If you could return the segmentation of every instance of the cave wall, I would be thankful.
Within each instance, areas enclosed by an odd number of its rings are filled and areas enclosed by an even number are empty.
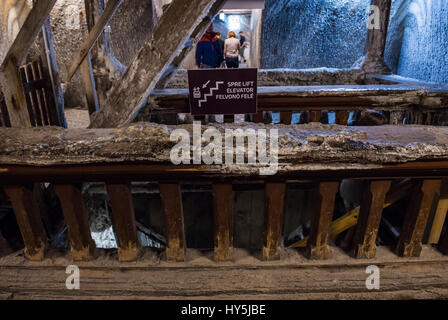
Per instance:
[[[266,0],[263,18],[262,53],[262,68],[312,68],[323,67],[346,68],[350,67],[363,55],[367,33],[366,20],[368,16],[367,9],[370,4],[370,0],[349,1],[345,0],[323,0],[319,1],[299,0]]]
[[[432,82],[444,83],[448,83],[448,1],[444,0],[414,0],[409,5],[406,17],[404,23],[404,29],[402,45],[398,62],[396,69],[398,74],[404,76]]]

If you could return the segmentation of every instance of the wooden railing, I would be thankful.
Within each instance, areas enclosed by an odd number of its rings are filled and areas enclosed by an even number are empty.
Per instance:
[[[112,219],[118,245],[118,256],[120,261],[132,261],[138,259],[141,248],[137,235],[132,194],[129,182],[142,181],[157,182],[162,202],[165,219],[166,254],[168,260],[185,261],[186,242],[183,218],[182,183],[193,181],[211,185],[214,202],[214,256],[216,261],[228,261],[233,259],[233,186],[244,184],[263,184],[265,189],[264,208],[264,231],[262,253],[265,260],[280,259],[284,208],[287,185],[306,179],[314,185],[313,210],[311,228],[306,244],[306,255],[313,259],[327,258],[329,251],[329,238],[333,216],[335,199],[341,180],[351,178],[365,180],[363,194],[351,252],[355,258],[374,258],[376,248],[376,238],[385,202],[395,201],[404,195],[410,195],[401,232],[394,250],[399,255],[405,257],[419,257],[423,236],[434,199],[448,199],[446,180],[448,176],[448,163],[444,161],[433,161],[381,166],[375,169],[358,170],[319,170],[315,171],[297,170],[272,177],[225,175],[214,172],[203,166],[181,166],[134,164],[61,166],[53,167],[3,166],[0,170],[0,181],[10,199],[24,240],[26,256],[32,260],[42,260],[48,247],[47,237],[40,216],[38,203],[32,188],[33,183],[52,183],[59,198],[68,229],[72,255],[75,260],[87,260],[95,257],[95,245],[92,239],[81,189],[81,182],[102,182],[106,184],[112,210]],[[446,214],[446,201],[440,201],[437,220],[438,236],[442,233],[443,220]],[[391,189],[391,180],[405,177],[413,178],[406,188],[399,185]],[[440,237],[439,248],[444,254],[448,254],[448,231]]]
[[[40,60],[37,60],[20,68],[20,74],[22,78],[22,82],[26,99],[27,107],[32,127],[33,126],[62,126],[58,113],[53,92],[49,78],[45,73]]]

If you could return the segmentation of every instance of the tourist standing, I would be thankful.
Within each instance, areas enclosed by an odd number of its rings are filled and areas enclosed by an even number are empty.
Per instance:
[[[243,63],[247,63],[247,61],[244,55],[245,54],[245,50],[247,46],[246,38],[243,31],[240,31],[240,48],[241,46],[240,52],[241,60],[245,62]]]
[[[214,40],[215,47],[217,51],[218,55],[218,59],[216,68],[219,68],[224,67],[224,60],[225,62],[224,55],[224,41],[222,40],[222,36],[220,32],[217,32],[215,37]]]
[[[216,34],[213,30],[213,23],[207,30],[206,32],[198,43],[196,49],[196,64],[198,68],[203,69],[212,69],[216,68],[218,59],[218,54],[216,46],[213,42]]]
[[[224,44],[224,53],[227,67],[230,68],[238,68],[239,66],[239,58],[238,60],[239,54],[241,49],[240,42],[236,37],[236,36],[235,32],[231,31],[228,36]]]

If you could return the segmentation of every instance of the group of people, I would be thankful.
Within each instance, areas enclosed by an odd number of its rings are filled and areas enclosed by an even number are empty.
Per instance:
[[[244,56],[245,49],[247,46],[246,38],[241,30],[239,40],[236,36],[236,33],[232,31],[228,33],[228,38],[224,41],[221,34],[213,31],[213,25],[211,25],[198,43],[196,50],[196,66],[201,69],[232,68],[239,68],[240,58],[241,56],[241,61],[247,62]]]

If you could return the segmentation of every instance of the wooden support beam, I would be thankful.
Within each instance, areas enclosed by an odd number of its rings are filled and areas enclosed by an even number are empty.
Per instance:
[[[311,259],[323,259],[327,257],[329,253],[328,241],[329,237],[330,225],[333,217],[335,198],[339,188],[339,182],[320,182],[314,192],[313,203],[313,212],[311,228],[309,238],[307,245],[307,256]]]
[[[80,186],[70,185],[55,185],[54,188],[57,195],[60,201],[71,244],[71,251],[73,259],[76,261],[90,260],[93,256],[95,249],[95,244],[92,238],[86,209]]]
[[[69,82],[84,60],[87,56],[99,37],[103,33],[104,29],[122,2],[122,0],[109,0],[107,6],[103,13],[92,29],[89,33],[87,37],[83,42],[80,47],[73,56],[71,63],[68,69],[67,82]]]
[[[22,62],[48,16],[57,0],[49,0],[47,1],[39,1],[35,2],[32,8],[10,48],[0,66],[0,84],[5,97],[5,101],[7,106],[11,124],[12,127],[29,127],[32,125],[26,103],[26,98],[24,94],[18,67]]]
[[[341,125],[347,125],[350,115],[350,111],[336,111],[336,124]]]
[[[119,260],[123,262],[138,260],[137,259],[140,253],[141,246],[138,238],[134,211],[133,198],[129,186],[122,184],[107,184],[107,189],[112,209],[112,217],[114,229],[117,239]]]
[[[433,205],[436,194],[440,192],[441,180],[425,180],[423,181],[417,181],[411,192],[410,201],[408,205],[402,230],[396,248],[396,253],[401,256],[408,257],[416,257],[420,256],[422,245],[422,241],[430,211]]]
[[[283,226],[283,216],[286,187],[286,183],[266,183],[265,188],[264,226],[264,242],[262,250],[264,260],[279,260],[281,256],[281,245]]]
[[[185,261],[186,244],[186,240],[184,226],[182,196],[180,188],[178,184],[174,184],[160,183],[159,186],[160,194],[162,201],[165,219],[166,254],[168,260],[173,261]]]
[[[136,116],[141,108],[145,106],[148,98],[161,77],[164,75],[170,64],[184,47],[188,39],[196,41],[206,29],[211,20],[205,23],[207,17],[216,15],[224,4],[226,0],[196,0],[193,6],[190,1],[178,0],[173,0],[164,13],[154,31],[145,41],[119,83],[112,88],[108,102],[100,111],[93,115],[91,127],[115,127],[130,123]]]
[[[379,29],[373,27],[368,29],[367,40],[365,50],[365,60],[362,67],[365,72],[372,73],[389,74],[391,72],[384,60],[384,55],[390,18],[391,6],[392,0],[371,0],[371,5],[379,9]],[[378,21],[373,21],[374,23],[378,24]]]
[[[374,257],[376,253],[376,240],[379,227],[384,206],[386,195],[389,190],[391,185],[391,181],[366,181],[363,191],[358,222],[357,224],[353,241],[353,250],[352,254],[355,258],[362,259],[370,259]]]
[[[310,124],[312,122],[320,122],[321,120],[321,113],[322,115],[321,111],[309,111],[309,120]]]
[[[57,0],[47,0],[45,1],[35,1],[32,8],[15,39],[8,51],[0,67],[0,71],[4,71],[9,61],[12,61],[16,66],[20,65],[26,56],[30,47],[41,30],[41,28],[51,11]]]
[[[233,188],[232,184],[227,184],[215,183],[212,187],[213,191],[214,207],[214,257],[215,261],[231,261],[233,258],[233,200],[234,202],[233,193]]]
[[[47,238],[40,214],[38,202],[34,195],[32,186],[7,186],[3,189],[10,199],[12,204],[13,208],[25,245],[25,256],[32,261],[40,261],[44,259],[44,257],[47,245]]]
[[[26,100],[21,78],[18,67],[11,59],[5,65],[2,71],[0,71],[0,82],[4,96],[10,120],[11,127],[31,127],[32,123]]]
[[[42,28],[42,49],[45,50],[43,55],[45,58],[44,65],[49,76],[51,81],[51,89],[53,94],[55,107],[52,111],[52,115],[53,123],[65,128],[67,128],[67,124],[65,116],[64,95],[59,74],[59,69],[56,56],[53,34],[50,21],[50,17],[48,17],[44,24]]]
[[[263,111],[258,111],[253,117],[253,122],[256,123],[263,123],[264,121],[264,115]]]
[[[91,54],[89,53],[81,64],[80,68],[82,81],[84,86],[89,114],[91,115],[99,110],[99,104],[96,90],[96,86],[92,67]]]
[[[280,123],[286,125],[291,125],[292,117],[292,112],[281,112],[280,115]]]
[[[432,224],[428,240],[428,244],[438,244],[441,236],[443,227],[445,222],[448,210],[448,179],[443,179],[441,187],[440,197],[434,217],[432,221]]]

